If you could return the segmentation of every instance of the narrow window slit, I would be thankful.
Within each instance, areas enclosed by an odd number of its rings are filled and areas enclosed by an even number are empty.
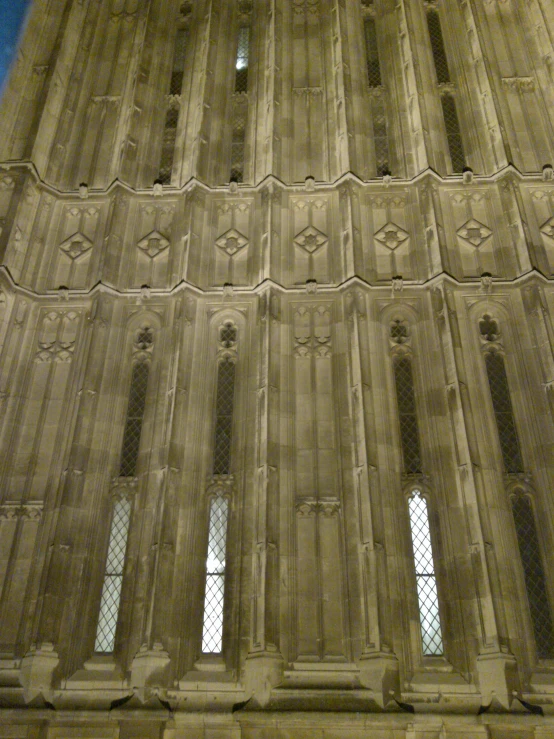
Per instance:
[[[424,656],[441,656],[443,652],[443,646],[437,587],[434,565],[427,504],[420,491],[415,490],[409,501],[409,512],[415,570],[423,652]]]

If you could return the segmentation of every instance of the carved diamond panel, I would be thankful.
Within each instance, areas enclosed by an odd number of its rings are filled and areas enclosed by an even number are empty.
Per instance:
[[[388,222],[380,229],[375,234],[375,239],[392,251],[397,248],[409,238],[409,234],[392,222]]]
[[[170,242],[168,240],[165,236],[155,229],[138,242],[137,247],[146,253],[150,258],[154,259],[163,251],[168,248]]]
[[[313,226],[310,225],[297,234],[294,240],[295,244],[296,244],[310,254],[312,254],[316,252],[328,242],[328,238],[323,233]]]
[[[76,232],[60,244],[59,247],[70,259],[74,260],[78,259],[92,248],[92,242],[85,235],[79,232]]]
[[[230,257],[232,257],[248,245],[248,239],[236,229],[231,228],[215,241],[216,246],[224,252]]]
[[[554,216],[553,216],[540,226],[540,231],[544,234],[554,239]]]
[[[477,248],[478,248],[491,236],[492,232],[489,228],[472,217],[457,230],[457,234],[468,243]]]

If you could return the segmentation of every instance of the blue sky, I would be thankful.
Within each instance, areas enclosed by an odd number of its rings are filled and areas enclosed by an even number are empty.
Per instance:
[[[0,90],[2,89],[8,69],[15,54],[20,30],[25,14],[25,12],[29,4],[29,0],[0,0]]]

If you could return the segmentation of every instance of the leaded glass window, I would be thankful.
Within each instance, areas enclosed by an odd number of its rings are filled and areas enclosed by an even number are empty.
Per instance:
[[[248,26],[240,26],[238,34],[238,39],[236,59],[235,92],[247,92],[248,88],[248,74],[249,56],[250,34],[250,30]]]
[[[423,654],[427,656],[439,656],[443,654],[443,646],[437,586],[434,564],[427,505],[426,501],[419,491],[415,489],[409,501],[409,511],[412,543],[416,580],[421,631]]]
[[[407,475],[421,472],[421,461],[420,446],[411,358],[407,356],[396,356],[393,361],[395,383],[399,417],[401,441],[403,455],[404,471]]]
[[[215,439],[213,474],[229,474],[230,468],[233,410],[234,402],[235,364],[232,359],[226,358],[218,364],[216,403],[216,416]]]
[[[498,352],[488,351],[485,355],[485,362],[494,413],[497,427],[504,466],[507,473],[514,473],[523,472],[523,464],[517,431],[513,411],[503,355]]]
[[[135,363],[133,367],[130,392],[122,448],[120,471],[120,476],[135,476],[139,451],[149,372],[148,362],[140,361]]]
[[[368,84],[370,88],[374,87],[378,87],[382,85],[379,56],[377,41],[377,33],[375,19],[371,18],[366,18],[364,22],[365,39],[366,47],[366,54],[368,73]]]
[[[441,96],[441,102],[449,151],[453,173],[461,173],[465,165],[465,157],[455,99],[451,94],[447,93]]]
[[[130,522],[131,504],[127,497],[114,501],[113,512],[105,571],[95,645],[95,652],[112,653],[114,649],[116,631],[121,595],[125,557]]]
[[[210,512],[206,574],[202,644],[202,652],[206,654],[217,654],[222,653],[225,577],[226,540],[227,534],[228,512],[228,499],[218,496],[211,501]]]
[[[437,77],[437,82],[440,84],[450,82],[450,76],[441,25],[438,13],[433,10],[427,11],[427,21],[433,58]]]
[[[537,651],[538,658],[554,658],[554,635],[552,613],[549,602],[547,585],[534,514],[530,499],[523,495],[514,495],[512,499],[512,509],[515,525],[530,613]]]

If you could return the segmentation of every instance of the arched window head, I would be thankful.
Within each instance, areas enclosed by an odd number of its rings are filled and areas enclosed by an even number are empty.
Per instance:
[[[423,654],[427,656],[439,656],[443,654],[443,645],[440,619],[438,595],[431,539],[427,503],[419,490],[414,490],[409,500],[409,512],[419,611],[421,631]]]
[[[400,318],[394,318],[390,324],[390,338],[393,343],[400,345],[407,342],[409,338],[409,327],[406,321]]]
[[[227,321],[220,329],[219,336],[220,343],[223,348],[232,348],[236,344],[237,340],[237,329],[231,321]]]
[[[479,329],[482,339],[487,342],[494,342],[498,340],[500,333],[498,323],[490,314],[484,314],[482,318],[479,321]]]

